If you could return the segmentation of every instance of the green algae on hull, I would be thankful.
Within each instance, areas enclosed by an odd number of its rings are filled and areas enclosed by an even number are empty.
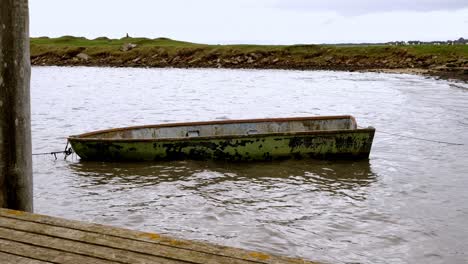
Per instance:
[[[319,117],[243,120],[200,122],[124,128],[101,131],[69,137],[69,141],[77,154],[84,160],[121,161],[140,161],[181,160],[185,159],[200,160],[253,161],[269,160],[315,158],[336,159],[357,159],[368,158],[375,132],[375,128],[357,129],[354,118],[346,115],[336,117]]]

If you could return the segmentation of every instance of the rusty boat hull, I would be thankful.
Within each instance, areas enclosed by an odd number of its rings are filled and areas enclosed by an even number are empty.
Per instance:
[[[68,139],[73,149],[82,160],[108,161],[149,161],[190,159],[195,160],[217,160],[240,161],[299,159],[309,158],[330,159],[368,159],[375,132],[374,128],[358,128],[355,119],[351,116],[323,116],[321,117],[304,117],[215,121],[167,124],[121,128],[97,131],[69,137]]]

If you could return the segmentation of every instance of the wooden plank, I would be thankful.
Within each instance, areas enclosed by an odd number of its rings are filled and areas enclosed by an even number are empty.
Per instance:
[[[123,252],[108,252],[107,249],[122,250],[128,251],[130,256],[133,256],[136,252],[138,256],[128,260],[128,263],[139,263],[139,259],[148,259],[147,255],[155,257],[161,261],[163,258],[174,259],[195,263],[211,263],[215,264],[221,262],[229,264],[235,264],[252,263],[250,261],[221,256],[163,245],[141,241],[127,239],[66,228],[47,225],[0,216],[0,237],[3,237],[5,232],[10,230],[28,232],[30,233],[13,235],[15,237],[23,239],[17,241],[22,242],[25,239],[31,243],[41,245],[45,240],[49,244],[53,242],[53,248],[65,250],[72,252],[97,256],[104,258],[108,255],[117,255]],[[91,253],[103,247],[102,252],[106,252],[101,254]],[[118,261],[125,261],[119,257]],[[76,242],[84,242],[80,244],[76,244]],[[108,260],[114,260],[113,258]],[[15,240],[14,238],[9,239]]]
[[[168,258],[193,263],[263,263],[267,264],[280,263],[313,263],[305,260],[270,255],[258,252],[210,244],[206,243],[175,239],[170,237],[152,233],[148,233],[75,221],[5,209],[0,209],[0,226],[18,231],[27,232],[34,234],[73,241],[85,243],[96,246],[108,247],[114,250],[126,250],[133,253],[146,254],[150,256]]]
[[[8,240],[20,243],[26,243],[33,246],[39,246],[50,249],[82,255],[87,257],[103,259],[118,263],[133,264],[156,263],[178,264],[184,261],[173,260],[149,255],[141,254],[129,251],[90,244],[52,237],[0,227],[0,239]]]
[[[5,253],[16,254],[26,258],[36,259],[36,260],[49,262],[56,263],[79,264],[89,263],[98,264],[110,264],[115,262],[108,261],[99,259],[57,250],[41,247],[31,245],[3,239],[0,238],[0,247],[1,251]]]
[[[22,257],[20,256],[7,253],[4,253],[0,251],[0,263],[5,264],[51,264],[53,262],[46,262],[38,260]]]

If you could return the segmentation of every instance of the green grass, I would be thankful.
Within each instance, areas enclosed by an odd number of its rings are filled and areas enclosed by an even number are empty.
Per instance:
[[[133,38],[111,39],[102,37],[90,40],[82,37],[65,36],[57,38],[40,37],[31,39],[31,53],[32,57],[46,56],[58,58],[72,58],[81,52],[88,54],[93,58],[104,58],[116,60],[123,63],[136,58],[173,58],[178,56],[185,59],[185,63],[197,59],[201,61],[214,61],[218,59],[225,59],[230,60],[239,56],[253,56],[257,59],[281,60],[282,68],[299,68],[311,65],[339,65],[343,67],[351,63],[374,65],[387,61],[395,62],[388,67],[397,67],[403,60],[412,59],[424,61],[425,65],[438,64],[458,59],[468,59],[468,45],[440,46],[432,45],[400,46],[378,45],[310,45],[306,44],[294,45],[252,45],[248,44],[228,45],[211,45],[179,41],[166,38],[149,39],[145,38]],[[124,43],[132,43],[137,44],[136,48],[130,51],[124,52],[120,50]],[[266,62],[259,63],[255,67],[264,67]],[[202,63],[193,66],[207,66]]]
[[[134,43],[143,46],[155,46],[159,47],[170,46],[184,47],[198,45],[194,43],[173,40],[166,38],[158,38],[154,39],[142,38],[129,38],[113,39],[109,39],[105,37],[100,37],[92,40],[81,37],[65,36],[57,38],[49,38],[45,37],[35,38],[31,38],[31,45],[40,45],[71,46],[86,47],[109,46],[120,46],[126,43]]]
[[[409,46],[408,49],[412,54],[419,55],[429,54],[436,55],[444,57],[453,56],[461,56],[467,58],[468,58],[468,45],[455,45],[451,46],[447,45],[420,45],[416,46]]]

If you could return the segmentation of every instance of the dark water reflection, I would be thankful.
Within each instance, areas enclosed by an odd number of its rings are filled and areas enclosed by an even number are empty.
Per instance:
[[[32,131],[34,152],[44,152],[64,149],[66,136],[106,128],[159,123],[227,119],[353,114],[361,126],[373,125],[377,130],[369,162],[336,162],[307,160],[264,163],[233,163],[192,161],[148,163],[108,163],[82,162],[77,158],[65,160],[34,156],[35,210],[39,213],[167,234],[188,239],[197,239],[216,243],[334,263],[467,263],[468,227],[468,91],[465,84],[434,80],[418,76],[368,73],[250,70],[65,68],[54,67],[33,68],[32,91]],[[414,138],[459,143],[463,145],[441,144]],[[409,137],[397,137],[390,134],[401,134]]]
[[[179,184],[182,189],[197,191],[203,191],[207,188],[230,183],[237,185],[263,185],[266,189],[275,188],[275,184],[280,183],[299,186],[309,192],[324,192],[334,195],[342,195],[355,199],[365,198],[360,190],[376,181],[376,176],[372,171],[368,160],[356,162],[346,161],[332,162],[328,161],[292,160],[279,162],[237,163],[212,162],[208,161],[183,161],[148,163],[122,163],[82,161],[70,164],[70,171],[76,175],[80,187],[96,186],[100,185],[121,186],[120,188],[137,189],[142,187],[153,186],[164,183],[174,182]]]
[[[376,182],[378,176],[374,174],[368,161],[354,162],[305,161],[286,161],[267,163],[235,163],[188,161],[149,163],[118,163],[84,162],[69,163],[73,184],[85,197],[105,203],[106,210],[98,217],[90,220],[101,222],[109,221],[118,225],[148,230],[163,230],[168,233],[198,239],[207,239],[218,242],[229,241],[232,245],[276,252],[296,250],[295,254],[305,254],[296,246],[309,236],[326,237],[313,227],[334,216],[334,210],[339,210],[338,214],[346,213],[353,217],[356,207],[365,206],[370,187]],[[334,200],[334,208],[330,208],[330,200]],[[331,228],[340,228],[338,221]],[[148,218],[157,219],[153,223]],[[80,208],[68,208],[75,211]]]

